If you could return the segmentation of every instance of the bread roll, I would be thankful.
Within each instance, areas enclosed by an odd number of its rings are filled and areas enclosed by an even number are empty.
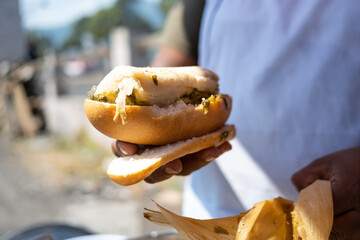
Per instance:
[[[126,106],[127,120],[127,124],[122,124],[122,122],[113,120],[116,110],[116,105],[86,99],[85,103],[85,111],[88,118],[95,128],[104,134],[112,138],[132,143],[150,145],[161,145],[200,136],[218,129],[222,127],[229,116],[231,109],[231,98],[226,95],[222,95],[224,96],[209,104],[208,111],[205,115],[203,105],[187,105],[182,102],[166,107],[161,108],[157,106]]]
[[[225,142],[234,138],[235,134],[235,129],[233,125],[226,125],[214,132],[198,137],[174,143],[147,149],[142,154],[117,158],[116,158],[109,164],[107,172],[108,176],[115,182],[125,186],[134,184],[141,181],[146,178],[158,168],[173,160],[198,151],[214,146],[218,146]]]

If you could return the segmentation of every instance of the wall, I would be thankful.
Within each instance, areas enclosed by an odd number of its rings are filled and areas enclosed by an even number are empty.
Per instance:
[[[26,49],[25,46],[25,38],[21,24],[21,20],[19,10],[19,4],[17,0],[0,0],[0,57],[0,61],[7,61],[12,62],[20,60],[25,56]]]

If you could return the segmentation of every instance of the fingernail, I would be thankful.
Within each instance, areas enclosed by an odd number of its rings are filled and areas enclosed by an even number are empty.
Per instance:
[[[165,167],[165,173],[169,175],[173,175],[178,173],[180,172],[175,169],[169,167]]]
[[[206,162],[210,162],[216,159],[216,158],[212,156],[207,156],[209,157],[206,157],[204,161]]]
[[[118,144],[118,146],[118,147],[121,152],[125,155],[130,155],[130,154],[126,149],[119,145],[121,144]]]

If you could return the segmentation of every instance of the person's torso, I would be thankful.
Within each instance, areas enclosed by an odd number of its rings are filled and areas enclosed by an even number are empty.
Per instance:
[[[289,179],[292,174],[315,159],[329,153],[346,148],[360,145],[360,2],[356,0],[339,1],[317,0],[292,1],[280,0],[263,1],[243,0],[208,0],[204,11],[200,37],[199,56],[200,65],[208,68],[220,75],[220,92],[230,94],[233,98],[233,110],[228,122],[236,124],[237,136],[233,143],[234,149],[216,161],[243,208],[250,208],[255,202],[280,195],[294,200],[297,194]],[[193,180],[202,181],[198,173],[194,173]]]

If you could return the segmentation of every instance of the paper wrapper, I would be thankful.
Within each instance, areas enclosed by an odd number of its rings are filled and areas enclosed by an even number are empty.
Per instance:
[[[177,215],[156,204],[160,211],[156,211],[145,209],[144,216],[150,221],[160,225],[174,227],[185,240],[211,239],[218,240],[277,240],[281,239],[310,240],[328,240],[330,235],[333,222],[333,202],[330,181],[318,180],[311,185],[300,192],[296,204],[280,197],[255,204],[253,208],[245,212],[238,215],[224,218],[204,220],[189,218]]]

